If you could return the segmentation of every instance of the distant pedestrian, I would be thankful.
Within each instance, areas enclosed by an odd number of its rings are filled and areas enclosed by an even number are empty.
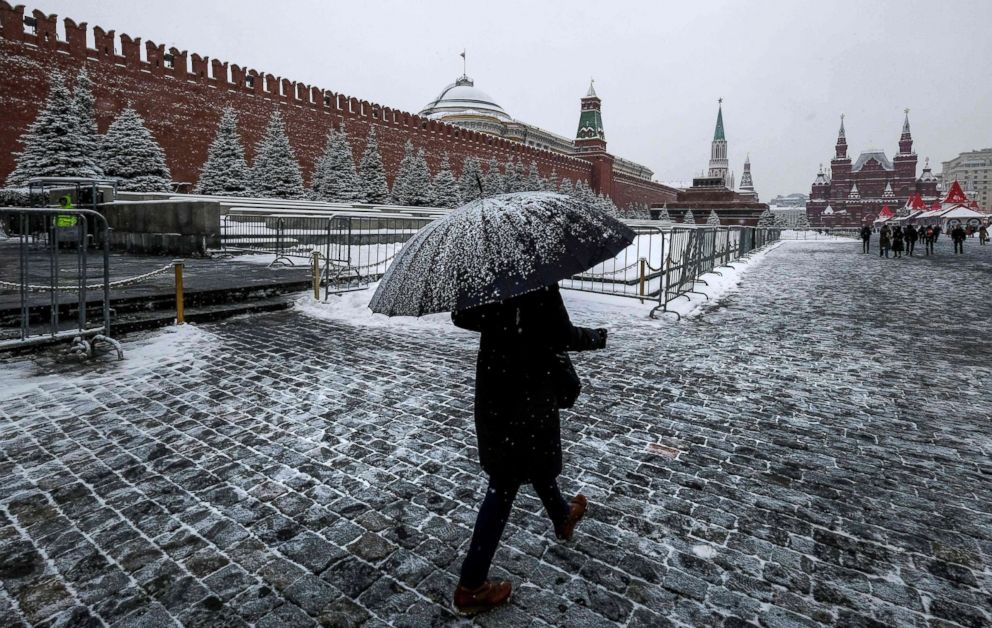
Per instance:
[[[936,231],[933,226],[927,226],[925,230],[924,238],[925,244],[925,251],[926,255],[930,255],[934,253],[934,243],[936,239]]]
[[[904,250],[904,236],[901,227],[897,226],[893,229],[892,238],[892,249],[895,258],[901,258]]]
[[[979,227],[979,237],[981,245],[986,245],[989,240],[989,236],[988,227],[984,224]]]
[[[880,255],[889,258],[889,251],[891,244],[891,230],[888,225],[883,225],[880,231],[879,237]]]
[[[559,415],[564,380],[574,379],[574,371],[560,363],[563,352],[605,348],[607,330],[573,327],[556,284],[498,302],[451,313],[455,326],[481,333],[476,382],[475,417],[480,463],[489,478],[489,487],[482,503],[454,599],[454,606],[464,614],[476,614],[504,603],[511,593],[511,582],[487,580],[489,570],[520,485],[530,483],[540,498],[552,522],[557,539],[570,540],[575,527],[586,511],[587,499],[580,493],[567,502],[561,494],[556,480],[563,467]],[[578,381],[571,392],[578,393]]]
[[[951,231],[951,237],[954,244],[954,254],[963,254],[963,245],[966,238],[966,230],[958,223]]]
[[[939,237],[942,232],[942,228],[939,224],[934,226],[934,237],[935,243],[939,238]]]
[[[919,237],[919,233],[914,225],[908,225],[905,230],[906,249],[909,256],[914,256],[915,245]]]
[[[970,238],[975,236],[974,235],[975,231],[973,225],[969,224],[966,228],[966,236]]]
[[[870,241],[872,233],[871,227],[865,224],[860,231],[860,236],[863,242],[863,253],[867,254],[870,250]]]

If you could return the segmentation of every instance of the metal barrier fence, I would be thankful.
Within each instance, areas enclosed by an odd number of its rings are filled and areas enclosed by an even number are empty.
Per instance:
[[[560,283],[563,288],[658,301],[655,311],[667,311],[667,304],[680,297],[691,293],[703,274],[717,271],[719,267],[725,266],[778,239],[780,230],[749,227],[696,227],[631,225],[636,234],[634,242],[617,256]]]
[[[320,282],[325,288],[325,296],[331,292],[357,288],[380,278],[402,245],[423,227],[433,221],[432,217],[417,217],[406,214],[369,213],[353,214],[332,213],[324,215],[275,213],[246,209],[230,212],[221,219],[221,252],[258,254],[270,257],[269,263],[305,266],[308,270],[315,253],[319,259]]]
[[[53,208],[0,208],[0,224],[9,236],[2,243],[3,248],[16,248],[17,264],[16,282],[8,275],[0,275],[0,293],[15,294],[18,307],[19,328],[0,329],[0,351],[64,339],[77,339],[71,350],[91,354],[94,342],[105,341],[119,347],[111,338],[110,296],[109,227],[105,218],[94,210]],[[102,259],[98,282],[90,285],[89,252],[90,247],[100,247]],[[90,304],[87,297],[93,292],[103,295],[99,303],[99,325],[93,326],[87,317]],[[48,301],[31,301],[30,294],[47,293]],[[62,300],[62,292],[76,292],[76,299]]]

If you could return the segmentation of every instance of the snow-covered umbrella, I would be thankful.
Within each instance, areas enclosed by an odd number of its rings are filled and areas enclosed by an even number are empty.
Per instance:
[[[404,245],[383,277],[369,305],[373,312],[394,316],[419,316],[431,313],[461,310],[519,295],[572,276],[616,255],[633,242],[636,234],[620,221],[604,212],[572,197],[550,192],[522,192],[475,200],[423,228]]]

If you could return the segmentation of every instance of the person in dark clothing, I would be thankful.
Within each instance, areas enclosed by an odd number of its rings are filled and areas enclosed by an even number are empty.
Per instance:
[[[954,244],[954,254],[963,254],[963,246],[966,236],[966,230],[958,223],[951,231],[951,237]]]
[[[891,243],[891,230],[888,225],[883,225],[880,231],[879,243],[880,247],[880,255],[888,258],[889,250]]]
[[[939,238],[939,237],[942,232],[942,228],[939,224],[934,226],[934,241],[936,242]]]
[[[984,246],[989,240],[989,234],[987,225],[982,224],[979,228],[979,234],[980,244]]]
[[[934,243],[936,239],[936,232],[933,226],[927,226],[924,233],[925,249],[926,255],[930,255],[934,253]]]
[[[606,346],[607,330],[572,326],[557,283],[500,302],[451,313],[455,326],[481,333],[476,379],[475,418],[480,464],[489,477],[489,486],[479,511],[469,550],[462,566],[460,579],[454,595],[455,608],[465,614],[475,614],[502,604],[510,597],[512,583],[488,581],[488,572],[519,486],[530,483],[540,497],[559,539],[570,540],[574,529],[586,510],[587,500],[581,493],[567,503],[558,488],[557,479],[562,470],[562,450],[559,419],[560,374],[563,368],[558,356],[564,352],[602,349]]]
[[[863,253],[869,253],[870,249],[870,241],[872,230],[868,225],[864,225],[860,231],[860,235],[863,242]]]
[[[912,225],[908,225],[904,231],[904,236],[906,244],[906,250],[909,256],[913,256],[915,248],[915,245],[919,237],[917,229]]]
[[[904,236],[901,227],[897,226],[893,229],[892,240],[892,248],[895,258],[901,258],[904,247]]]

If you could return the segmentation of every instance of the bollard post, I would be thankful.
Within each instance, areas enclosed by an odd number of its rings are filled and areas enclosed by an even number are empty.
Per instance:
[[[643,257],[640,260],[640,274],[639,293],[641,297],[644,297],[645,293],[646,260]]]
[[[314,299],[319,301],[320,276],[319,259],[320,255],[318,251],[313,251],[312,256],[312,283]]]
[[[182,259],[177,259],[173,261],[175,272],[176,308],[176,324],[180,325],[184,324],[184,296],[183,273],[184,263]]]

